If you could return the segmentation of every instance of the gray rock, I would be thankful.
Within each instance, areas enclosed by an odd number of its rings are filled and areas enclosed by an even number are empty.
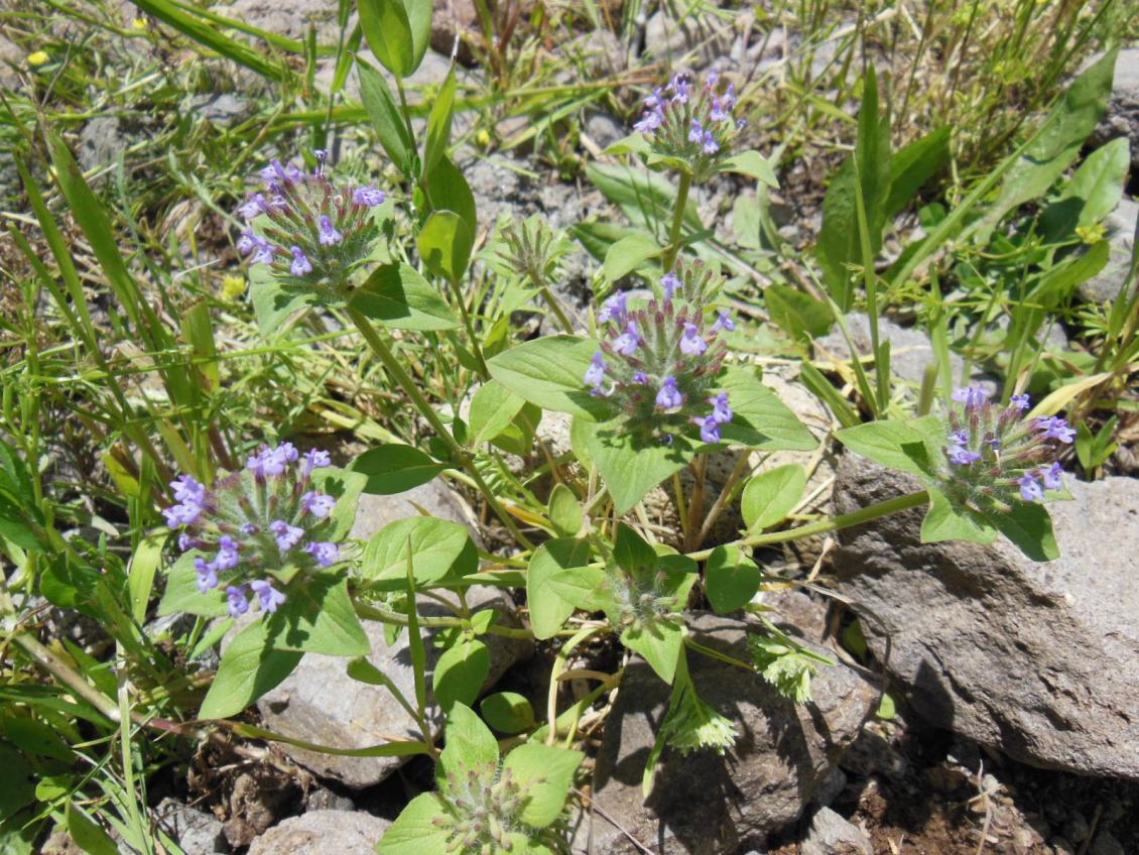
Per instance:
[[[689,37],[684,26],[675,21],[665,9],[661,9],[649,18],[645,26],[644,55],[660,60],[667,59],[677,59],[686,50],[689,43]]]
[[[213,7],[214,12],[276,34],[299,40],[305,38],[310,27],[315,27],[318,44],[335,44],[339,31],[336,14],[336,4],[321,0],[235,0],[228,4],[220,4]],[[349,23],[350,32],[354,22]]]
[[[585,133],[599,148],[604,149],[626,135],[626,128],[612,116],[606,113],[594,112],[587,117],[585,124]]]
[[[223,823],[211,814],[195,809],[172,798],[165,798],[157,807],[156,814],[165,831],[177,842],[186,855],[211,855],[211,853],[226,853],[230,851],[223,832]]]
[[[1091,855],[1126,855],[1127,851],[1121,842],[1109,831],[1105,829],[1099,832],[1096,836],[1089,851]]]
[[[281,855],[285,853],[303,853],[307,855],[374,855],[377,844],[391,824],[388,820],[360,811],[317,810],[284,820],[253,841],[247,855]]]
[[[769,833],[796,820],[833,767],[837,758],[856,736],[877,695],[873,688],[845,664],[822,668],[812,683],[814,702],[798,705],[785,699],[754,674],[694,653],[688,656],[691,673],[702,699],[738,724],[737,745],[723,757],[707,750],[686,757],[666,748],[657,771],[655,790],[644,804],[640,785],[645,762],[668,704],[670,690],[639,657],[628,666],[606,726],[594,776],[591,822],[584,823],[581,836],[591,835],[592,852],[631,853],[639,851],[618,826],[653,851],[676,853],[720,853],[761,845]],[[702,643],[736,657],[747,658],[745,623],[704,613],[688,624]]]
[[[1118,137],[1127,137],[1130,141],[1132,175],[1139,175],[1139,47],[1132,47],[1120,51],[1116,63],[1111,97],[1105,116],[1095,130],[1089,141],[1093,146],[1098,146]],[[1098,55],[1088,61],[1088,65],[1098,59]]]
[[[1139,216],[1139,201],[1124,197],[1113,212],[1105,219],[1106,239],[1110,241],[1110,253],[1108,262],[1100,273],[1080,285],[1078,291],[1080,298],[1088,302],[1106,302],[1116,299],[1121,293],[1130,264]]]
[[[822,778],[812,801],[817,806],[824,808],[829,806],[842,794],[848,783],[848,778],[840,768],[836,767],[829,770],[827,774]]]
[[[1092,483],[1067,479],[1074,501],[1049,504],[1061,557],[1048,563],[1033,564],[1003,537],[990,547],[966,543],[922,545],[920,539],[921,508],[840,532],[834,567],[843,595],[875,618],[862,622],[872,650],[882,659],[886,650],[879,620],[893,641],[886,668],[907,688],[914,711],[932,722],[1029,764],[1087,774],[1139,779],[1139,631],[1135,616],[1139,609],[1139,479],[1115,477]],[[850,454],[841,463],[835,494],[836,508],[841,514],[916,488],[918,483]]]
[[[77,158],[82,168],[87,172],[114,164],[128,147],[128,136],[119,117],[112,115],[101,115],[92,119],[85,124],[80,134]]]
[[[219,125],[227,125],[247,115],[253,107],[248,100],[232,93],[222,93],[220,94],[205,94],[193,96],[190,100],[190,110],[199,117]]]
[[[433,50],[448,57],[453,53],[462,65],[472,66],[476,60],[475,52],[472,46],[482,41],[482,31],[476,6],[473,0],[434,0],[431,28],[431,38],[430,43]]]
[[[801,855],[837,855],[835,853],[873,855],[873,847],[870,839],[865,831],[847,820],[830,808],[822,807],[815,813],[806,837],[801,844],[800,851]]]
[[[353,811],[356,807],[352,799],[341,795],[326,787],[318,785],[312,788],[305,794],[304,805],[305,812],[328,810],[345,811]]]
[[[430,516],[466,525],[477,540],[477,523],[472,512],[463,500],[439,478],[399,494],[389,495],[362,494],[357,507],[356,518],[350,534],[351,538],[366,541],[389,524],[397,520],[417,517],[423,512]]]

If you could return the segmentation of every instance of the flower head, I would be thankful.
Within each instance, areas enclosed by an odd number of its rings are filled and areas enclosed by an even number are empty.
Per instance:
[[[228,608],[230,616],[236,618],[246,613],[249,608],[249,604],[247,596],[247,592],[244,586],[228,586],[226,592],[228,604]]]
[[[685,399],[683,394],[678,387],[675,377],[667,376],[664,380],[657,394],[655,401],[658,408],[667,411],[680,409],[684,404]]]
[[[268,580],[255,580],[250,583],[250,587],[259,599],[262,612],[272,613],[276,611],[278,607],[286,601],[286,595],[276,590]]]

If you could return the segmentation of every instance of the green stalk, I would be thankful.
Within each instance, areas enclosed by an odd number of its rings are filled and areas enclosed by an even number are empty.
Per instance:
[[[686,172],[681,174],[677,194],[677,198],[669,233],[669,244],[662,259],[662,266],[665,273],[671,271],[673,267],[681,246],[680,240],[684,214],[691,185],[692,179],[691,175]]]
[[[453,437],[418,387],[412,377],[408,374],[366,316],[349,306],[346,311],[373,352],[380,360],[440,438],[446,443],[453,454],[470,476],[494,512],[517,541],[527,549],[533,549],[534,545],[518,528],[514,521],[500,504],[466,452]]]
[[[479,366],[481,378],[484,382],[489,379],[489,371],[480,345],[477,338],[470,313],[467,308],[463,293],[457,281],[448,280],[459,306],[461,317],[468,336],[472,351]]]
[[[726,545],[751,547],[795,540],[801,538],[852,527],[898,512],[926,504],[929,500],[928,491],[922,490],[917,492],[895,497],[840,516],[826,519],[789,529],[746,537]],[[696,552],[687,553],[687,557],[699,561],[705,560],[710,557],[712,550],[707,549]]]

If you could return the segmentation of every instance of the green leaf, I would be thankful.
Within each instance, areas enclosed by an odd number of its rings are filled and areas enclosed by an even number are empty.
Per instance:
[[[680,657],[684,649],[684,629],[682,625],[657,620],[647,625],[638,623],[626,629],[619,638],[623,645],[640,654],[666,683],[672,683]]]
[[[424,331],[456,329],[460,323],[442,296],[418,271],[408,265],[392,263],[377,267],[362,286],[353,293],[350,303],[351,307],[388,328],[394,329]]]
[[[66,820],[67,830],[72,840],[79,850],[90,855],[117,855],[119,850],[114,841],[106,831],[73,802],[69,801],[66,808]]]
[[[563,571],[586,567],[591,556],[588,541],[569,538],[560,538],[544,542],[533,554],[527,567],[527,604],[530,611],[531,627],[537,639],[546,639],[554,636],[562,627],[574,610],[574,603],[561,597],[549,583],[552,578]]]
[[[814,450],[818,444],[810,432],[770,389],[763,384],[752,369],[732,365],[726,372],[720,388],[729,393],[734,416],[732,422],[722,427],[721,431],[725,439],[736,441],[753,448],[768,450]]]
[[[640,444],[628,435],[609,428],[602,428],[594,431],[588,443],[588,453],[605,482],[618,514],[627,513],[652,489],[687,465],[695,454],[691,446],[683,437],[677,437],[671,446],[662,443]],[[734,398],[731,405],[737,407]]]
[[[458,702],[451,708],[445,730],[445,747],[441,753],[436,773],[437,781],[456,782],[465,786],[468,773],[473,771],[482,779],[497,769],[499,757],[498,743],[490,729],[481,721],[476,713],[463,703]]]
[[[988,521],[1017,546],[1026,557],[1038,562],[1056,560],[1060,554],[1054,535],[1050,516],[1046,508],[1041,504],[1033,503],[1017,503],[1010,513],[993,513],[988,516]]]
[[[382,64],[392,73],[401,78],[409,76],[415,69],[415,47],[410,24],[403,0],[358,0],[360,26],[371,49]]]
[[[797,289],[774,282],[764,289],[764,299],[771,318],[776,324],[798,339],[811,339],[825,335],[833,323],[834,317],[829,305]]]
[[[383,75],[357,58],[356,62],[361,86],[361,100],[383,148],[390,159],[407,179],[412,174],[412,160],[415,150],[415,143],[408,130],[407,125]]]
[[[885,219],[890,221],[914,199],[921,188],[948,165],[950,157],[949,143],[950,137],[950,126],[942,126],[900,149],[892,158],[889,194],[885,203]]]
[[[469,417],[470,445],[476,445],[493,440],[509,428],[515,417],[527,402],[525,398],[508,389],[497,380],[491,380],[478,388],[472,399]]]
[[[1110,255],[1110,242],[1105,240],[1093,245],[1084,252],[1075,253],[1046,272],[1031,290],[1025,301],[1027,305],[1051,308],[1074,294],[1080,285],[1102,271],[1109,261]]]
[[[1083,144],[1103,116],[1110,96],[1118,47],[1110,50],[1076,79],[1050,113],[1030,145],[1026,147],[1004,176],[999,197],[976,226],[978,242],[987,243],[993,229],[1008,212],[1024,203],[1043,196],[1076,158]]]
[[[204,700],[198,717],[205,719],[225,718],[243,711],[260,697],[283,681],[298,665],[303,655],[299,652],[273,650],[268,645],[268,634],[264,622],[258,619],[239,633],[231,642],[223,654],[217,672]]]
[[[355,523],[358,500],[368,479],[363,474],[333,467],[319,468],[312,473],[313,486],[334,498],[337,502],[329,519],[333,526],[324,537],[330,541],[340,541],[347,537]]]
[[[506,756],[504,763],[504,772],[508,771],[527,797],[521,816],[522,822],[535,829],[545,828],[561,816],[574,779],[574,775],[584,758],[582,752],[534,743],[527,743],[517,747]]]
[[[202,552],[194,550],[180,555],[168,570],[165,589],[158,607],[158,615],[163,616],[178,614],[190,614],[205,617],[219,617],[229,614],[225,591],[220,587],[203,593],[198,590],[197,581],[198,576],[194,568],[194,560],[198,557],[204,557]]]
[[[934,461],[941,452],[930,440],[931,429],[939,423],[934,416],[908,422],[886,420],[868,423],[838,431],[835,436],[849,449],[887,467],[923,477],[934,476],[936,472]]]
[[[425,148],[423,171],[425,176],[435,168],[445,153],[450,140],[454,100],[456,85],[456,78],[453,69],[449,73],[440,91],[433,104],[428,120],[427,138]]]
[[[462,172],[446,155],[440,157],[432,170],[427,176],[424,189],[429,203],[428,207],[429,211],[452,211],[460,216],[472,236],[478,233],[477,211],[474,196]]]
[[[287,600],[276,612],[262,617],[262,621],[266,624],[268,644],[275,649],[318,653],[334,656],[358,656],[367,654],[370,650],[369,640],[356,614],[347,590],[347,581],[338,573],[322,571],[298,579],[286,588]]]
[[[1082,203],[1076,225],[1082,227],[1088,227],[1101,221],[1116,208],[1121,198],[1130,167],[1130,145],[1127,137],[1120,137],[1110,141],[1091,153],[1078,169],[1060,197],[1059,204],[1069,199],[1079,199]]]
[[[923,543],[930,543],[955,540],[989,544],[995,540],[997,532],[982,516],[966,508],[958,508],[940,491],[932,488],[928,490],[930,497],[930,505],[924,518],[921,529],[921,539]]]
[[[614,544],[613,557],[619,567],[631,573],[648,568],[654,568],[657,563],[657,553],[637,532],[625,523],[619,523]]]
[[[555,530],[559,535],[571,537],[577,535],[584,523],[584,511],[581,504],[570,487],[563,483],[558,483],[551,492],[548,505],[548,513]]]
[[[0,744],[0,761],[5,771],[5,786],[0,788],[0,821],[6,820],[22,808],[36,800],[36,786],[35,779],[41,777],[32,770],[26,752],[19,752],[4,744]]]
[[[417,585],[426,585],[444,578],[469,545],[469,535],[465,526],[446,520],[423,516],[393,521],[372,537],[366,546],[360,572],[361,578],[370,581],[402,581],[406,574],[409,540],[414,564],[414,572]]]
[[[418,795],[408,803],[377,845],[377,851],[383,855],[423,855],[427,853],[448,851],[453,819],[439,793],[425,792]]]
[[[741,499],[741,510],[745,524],[749,532],[760,532],[783,520],[802,498],[807,482],[807,474],[803,467],[797,464],[786,464],[760,473],[749,480],[744,488]]]
[[[429,482],[445,469],[446,465],[435,461],[425,453],[413,447],[396,443],[391,443],[367,451],[355,459],[351,465],[351,470],[368,476],[363,491],[370,494],[390,495],[401,493]]]
[[[468,639],[445,650],[439,658],[434,668],[433,683],[435,699],[443,711],[448,712],[457,702],[468,706],[476,699],[489,674],[491,662],[489,650],[484,643],[476,639]]]
[[[770,162],[757,151],[753,150],[747,150],[722,161],[717,168],[717,172],[731,172],[745,175],[754,178],[771,188],[778,188],[778,181]]]
[[[651,236],[641,233],[635,233],[622,238],[610,246],[606,254],[601,274],[610,282],[614,282],[638,268],[645,262],[660,255],[664,251]]]
[[[483,718],[494,730],[504,734],[518,734],[532,729],[537,725],[531,702],[523,695],[513,692],[499,692],[488,696],[480,703],[480,711]]]
[[[431,34],[431,23],[434,6],[433,0],[402,0],[407,15],[412,38],[412,72],[418,69],[430,44]]]
[[[261,334],[271,340],[279,336],[288,328],[286,323],[292,315],[304,309],[318,304],[320,299],[316,293],[301,293],[285,289],[273,276],[265,265],[256,265],[251,268],[248,275],[250,283],[250,294],[254,312],[254,316]]]
[[[604,611],[613,608],[615,604],[609,589],[609,583],[605,571],[598,567],[583,566],[552,572],[545,581],[545,585],[558,597],[575,607],[588,611]]]
[[[544,337],[521,344],[490,359],[487,364],[492,377],[509,390],[543,409],[571,413],[591,421],[602,421],[613,416],[613,410],[607,402],[590,394],[585,385],[584,376],[593,356],[599,349],[595,342],[573,336],[560,335]]]
[[[474,234],[460,216],[453,211],[437,210],[431,214],[417,238],[417,247],[422,258],[431,272],[452,282],[458,282],[466,270],[474,240]]]
[[[736,546],[719,546],[714,549],[707,562],[705,570],[705,590],[709,601],[716,613],[725,614],[741,608],[748,604],[758,591],[761,575],[758,565]]]

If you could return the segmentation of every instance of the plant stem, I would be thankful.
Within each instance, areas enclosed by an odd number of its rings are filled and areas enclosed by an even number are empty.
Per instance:
[[[461,317],[469,339],[471,348],[480,369],[481,380],[485,381],[489,379],[489,371],[480,345],[476,336],[472,319],[466,305],[463,293],[457,281],[448,280],[455,295],[455,298],[459,305]]]
[[[680,239],[683,220],[692,179],[690,174],[682,173],[680,179],[675,207],[669,233],[669,244],[662,259],[662,266],[665,273],[671,271],[681,247]]]
[[[410,622],[408,616],[381,605],[355,602],[355,610],[358,616],[367,619],[406,627]],[[440,617],[434,618],[418,617],[418,625],[427,628],[462,628],[470,622],[457,617]],[[488,634],[511,638],[533,640],[533,632],[523,628],[504,627],[493,624],[486,630]]]
[[[566,314],[558,299],[553,293],[548,286],[543,283],[537,283],[541,295],[556,318],[559,324],[568,335],[574,332],[572,323]]]
[[[739,546],[757,546],[789,541],[805,537],[851,527],[898,512],[923,505],[929,501],[929,493],[923,490],[885,500],[849,513],[785,530],[755,535],[740,539],[728,545]],[[697,552],[688,553],[687,557],[697,561],[706,560],[712,553],[711,548]]]
[[[345,309],[369,346],[437,434],[448,446],[452,453],[474,482],[492,509],[518,543],[531,550],[535,546],[518,528],[513,519],[501,505],[474,465],[472,459],[454,438],[413,380],[397,359],[366,316],[349,306]]]

